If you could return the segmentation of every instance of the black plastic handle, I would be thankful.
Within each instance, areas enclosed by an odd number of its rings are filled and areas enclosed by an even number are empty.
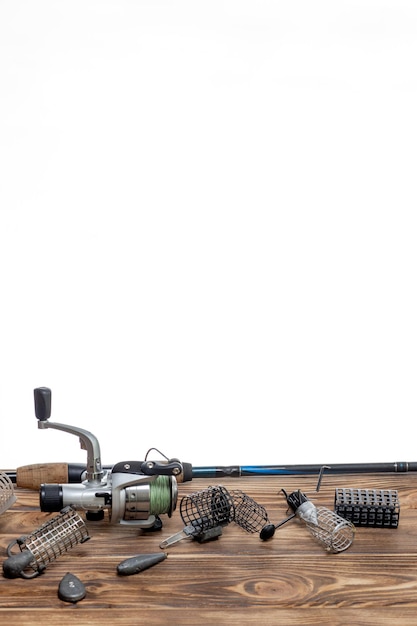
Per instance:
[[[34,389],[35,415],[39,421],[44,421],[48,420],[51,415],[51,390],[46,387],[40,387]]]

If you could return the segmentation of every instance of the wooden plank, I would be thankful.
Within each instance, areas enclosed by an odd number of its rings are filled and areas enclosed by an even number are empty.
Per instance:
[[[130,626],[145,623],[150,626],[166,626],[170,623],[174,626],[234,626],[238,625],[251,626],[258,624],[265,626],[276,626],[281,623],[287,626],[345,626],[349,624],[364,626],[390,626],[394,625],[409,626],[416,626],[416,614],[414,609],[395,608],[382,610],[372,609],[368,610],[339,607],[330,608],[284,609],[258,607],[248,610],[229,611],[226,606],[219,610],[206,607],[200,610],[190,606],[187,611],[152,607],[141,611],[134,609],[118,610],[111,606],[97,610],[85,609],[81,603],[74,606],[64,606],[58,609],[43,610],[35,609],[30,614],[9,610],[1,611],[0,615],[5,625],[9,619],[11,624],[19,626],[32,626],[40,623],[44,626],[55,626],[63,620],[67,626],[92,626],[99,624],[106,626]]]
[[[177,509],[171,518],[162,515],[163,527],[160,532],[149,532],[120,525],[110,525],[108,520],[87,523],[91,539],[83,545],[78,545],[49,565],[44,574],[32,580],[0,578],[0,618],[4,624],[9,618],[15,624],[32,625],[42,621],[45,626],[64,620],[68,624],[133,624],[141,622],[152,625],[243,624],[255,623],[318,626],[355,624],[368,625],[400,623],[404,626],[416,624],[417,596],[417,503],[416,477],[412,474],[325,476],[319,493],[314,492],[317,478],[306,476],[226,478],[220,482],[230,490],[242,490],[267,509],[270,520],[276,523],[287,516],[287,506],[281,490],[291,491],[300,487],[318,505],[332,507],[335,487],[397,489],[401,507],[399,529],[357,528],[352,546],[340,554],[329,554],[313,539],[302,522],[294,520],[281,527],[270,541],[262,542],[257,534],[248,533],[234,523],[227,525],[218,540],[202,544],[187,538],[168,549],[168,558],[151,569],[130,577],[118,576],[116,567],[121,561],[136,554],[160,552],[160,541],[184,527]],[[0,553],[5,560],[7,545],[16,538],[31,533],[53,515],[39,511],[38,493],[16,488],[17,502],[0,517]],[[86,598],[74,605],[61,601],[57,594],[59,582],[67,572],[72,572],[84,582],[87,592]],[[201,479],[179,485],[179,497],[204,488],[214,482]]]

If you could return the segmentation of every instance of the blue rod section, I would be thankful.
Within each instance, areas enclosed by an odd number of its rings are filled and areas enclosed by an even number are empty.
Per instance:
[[[341,474],[346,473],[392,473],[417,471],[417,462],[394,462],[392,463],[358,463],[336,464],[316,464],[279,466],[269,465],[264,466],[260,465],[234,466],[212,466],[192,467],[192,478],[240,477],[241,476],[263,476],[286,475],[296,475],[319,474],[324,465],[326,473],[337,473]]]

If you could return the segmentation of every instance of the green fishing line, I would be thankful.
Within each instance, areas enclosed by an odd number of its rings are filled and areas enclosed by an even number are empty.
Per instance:
[[[165,476],[159,475],[150,485],[150,494],[149,498],[150,502],[150,514],[156,515],[160,514],[169,513],[171,510],[172,493],[170,476]]]

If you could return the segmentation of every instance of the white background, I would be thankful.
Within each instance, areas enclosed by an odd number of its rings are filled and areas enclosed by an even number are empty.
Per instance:
[[[417,5],[408,1],[125,0],[0,1],[0,238],[1,288],[0,367],[0,466],[4,469],[41,461],[84,461],[86,457],[73,435],[38,429],[33,407],[33,388],[46,385],[52,389],[52,420],[92,430],[100,442],[103,464],[142,458],[150,446],[197,465],[416,461],[414,427],[417,409],[416,183],[417,155]]]

